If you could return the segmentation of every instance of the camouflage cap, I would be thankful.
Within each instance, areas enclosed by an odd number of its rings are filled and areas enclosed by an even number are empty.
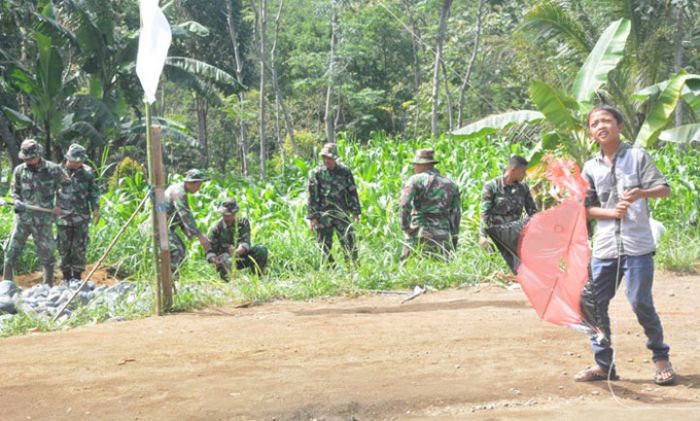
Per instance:
[[[239,207],[236,200],[231,198],[223,201],[219,207],[219,211],[223,213],[225,215],[234,215],[239,209]]]
[[[440,162],[434,159],[434,149],[421,149],[416,152],[411,164],[434,164]]]
[[[185,177],[184,181],[187,182],[208,181],[209,179],[204,173],[204,172],[198,169],[190,169],[185,173]]]
[[[70,161],[76,162],[80,162],[85,161],[86,157],[86,149],[82,146],[78,144],[71,144],[68,149],[65,155],[65,158]]]
[[[323,157],[327,157],[332,159],[336,159],[338,158],[337,151],[337,145],[334,143],[328,143],[324,144],[321,150],[320,155]]]
[[[22,160],[30,160],[41,157],[43,154],[43,148],[36,140],[32,139],[25,139],[20,146],[20,151],[18,157]]]

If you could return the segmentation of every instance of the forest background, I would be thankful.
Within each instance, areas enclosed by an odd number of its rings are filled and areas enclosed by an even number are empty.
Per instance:
[[[173,38],[153,113],[163,132],[165,166],[171,182],[191,166],[205,169],[213,178],[190,202],[204,231],[219,217],[215,204],[229,196],[237,198],[253,225],[253,241],[271,248],[271,270],[262,278],[239,274],[228,294],[242,299],[307,298],[330,294],[426,285],[444,287],[502,279],[503,262],[478,248],[478,219],[481,185],[501,172],[510,154],[519,153],[533,160],[530,176],[540,206],[550,203],[539,160],[545,152],[582,161],[593,151],[584,133],[585,112],[595,103],[610,102],[624,111],[626,140],[646,147],[673,186],[673,198],[652,202],[654,216],[670,230],[659,250],[659,261],[668,270],[695,271],[700,255],[697,220],[700,183],[700,78],[694,74],[700,62],[700,7],[692,0],[517,0],[248,0],[175,0],[160,3],[173,29]],[[85,145],[103,191],[103,220],[92,229],[89,259],[95,261],[147,191],[143,168],[146,156],[143,94],[135,73],[140,14],[137,0],[1,0],[0,5],[0,135],[3,149],[0,167],[2,194],[6,194],[21,139],[33,136],[44,145],[48,158],[59,161],[71,142]],[[397,261],[402,239],[398,223],[398,197],[401,184],[412,172],[408,160],[418,147],[434,147],[441,162],[438,167],[461,185],[464,216],[457,259],[449,263],[415,260],[402,267]],[[342,162],[354,170],[364,211],[358,226],[361,266],[322,270],[313,236],[304,219],[307,172],[317,164],[317,152],[325,141],[339,142]],[[148,242],[134,225],[108,259],[129,278],[145,283],[153,279]],[[194,243],[179,282],[214,284],[217,276]],[[181,308],[211,302],[221,295],[195,296],[180,293],[175,303]],[[6,207],[0,211],[0,238],[5,239],[11,226],[12,210]],[[27,272],[37,267],[32,245],[26,248],[22,266]],[[40,323],[27,316],[24,326]],[[91,313],[84,320],[108,316]]]

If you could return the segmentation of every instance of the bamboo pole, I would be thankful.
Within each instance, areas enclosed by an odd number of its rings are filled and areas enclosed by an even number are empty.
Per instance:
[[[146,103],[147,137],[148,169],[149,183],[153,192],[152,215],[153,239],[154,267],[157,281],[156,294],[156,311],[158,315],[172,308],[172,285],[170,267],[170,258],[166,220],[166,215],[163,205],[165,201],[164,194],[164,177],[162,161],[162,150],[160,140],[160,128],[152,128],[150,105]]]
[[[101,265],[102,263],[126,229],[131,223],[136,216],[143,207],[149,197],[150,196],[146,195],[129,218],[116,234],[103,254],[94,265],[92,269],[69,299],[58,311],[54,316],[52,320],[54,322],[57,320],[67,307],[74,299],[86,284],[91,277]]]

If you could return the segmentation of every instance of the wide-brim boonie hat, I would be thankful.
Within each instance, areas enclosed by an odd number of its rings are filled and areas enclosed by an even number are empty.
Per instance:
[[[228,199],[224,201],[223,201],[219,207],[219,211],[223,213],[221,214],[228,215],[233,215],[237,213],[239,209],[239,205],[238,205],[236,200],[234,199]]]
[[[65,156],[67,160],[76,162],[81,161],[79,162],[85,161],[86,155],[86,151],[84,147],[78,144],[71,144]]]
[[[186,172],[184,181],[187,182],[208,181],[209,179],[204,173],[204,172],[198,169],[191,169]]]
[[[33,139],[25,139],[20,146],[20,150],[17,156],[22,160],[30,160],[41,157],[43,154],[43,149],[41,145],[37,141]]]
[[[334,143],[326,143],[322,148],[320,154],[323,157],[327,157],[332,159],[336,159],[338,158],[337,151],[337,145]]]
[[[411,164],[434,164],[440,162],[434,159],[434,149],[419,149],[415,154]]]

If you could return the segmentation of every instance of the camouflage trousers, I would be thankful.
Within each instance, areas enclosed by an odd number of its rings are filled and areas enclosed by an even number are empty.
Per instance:
[[[258,245],[251,248],[244,254],[236,257],[236,269],[239,270],[249,268],[255,273],[259,275],[263,272],[267,265],[268,251],[266,247]],[[220,263],[217,267],[217,271],[223,281],[229,281],[229,275],[232,269],[232,260],[229,253],[224,253],[217,256]]]
[[[358,260],[358,254],[355,242],[354,228],[349,221],[337,219],[331,219],[329,223],[319,227],[316,230],[317,241],[321,246],[326,261],[330,263],[335,262],[331,253],[333,238],[333,233],[335,232],[345,253],[346,260],[350,258],[353,262]]]
[[[171,273],[174,274],[184,260],[186,255],[186,247],[182,239],[175,231],[171,229],[168,234],[169,247],[170,255],[170,261]]]
[[[419,235],[422,230],[418,229],[413,235],[406,239],[400,257],[400,261],[405,261],[413,252],[417,252],[426,257],[436,258],[443,260],[450,260],[453,258],[456,245],[448,238],[434,238],[424,235]]]
[[[54,219],[49,216],[32,216],[15,214],[12,230],[8,239],[5,245],[5,276],[12,276],[10,272],[16,265],[23,250],[29,236],[31,235],[34,241],[37,251],[38,258],[44,267],[53,266],[55,262],[54,252],[56,247],[53,232]]]
[[[86,262],[86,256],[89,234],[89,221],[72,225],[58,225],[58,232],[57,239],[59,254],[61,258],[60,269],[64,274],[72,272],[73,276],[77,276],[85,270]]]

